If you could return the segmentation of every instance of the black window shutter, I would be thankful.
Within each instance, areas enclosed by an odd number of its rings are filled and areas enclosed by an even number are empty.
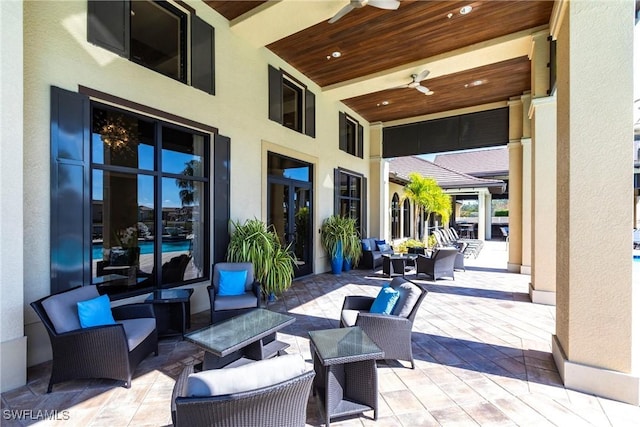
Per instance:
[[[346,114],[342,112],[339,112],[339,149],[343,151],[347,152],[347,121]]]
[[[340,179],[341,173],[339,169],[335,167],[334,172],[334,214],[339,216],[340,212]]]
[[[215,29],[196,15],[191,15],[191,38],[192,42],[191,63],[191,82],[192,86],[211,94],[215,94]]]
[[[268,70],[269,102],[269,119],[282,124],[283,120],[282,115],[282,99],[283,95],[282,82],[282,72],[269,64]]]
[[[363,126],[359,124],[358,123],[358,127],[357,138],[358,138],[357,143],[357,151],[356,155],[361,158],[363,158],[364,130]]]
[[[51,248],[51,294],[77,286],[91,283],[91,270],[90,247],[91,242],[90,193],[89,177],[90,169],[90,109],[88,96],[52,87],[51,92],[51,232],[50,240]]]
[[[305,90],[305,134],[311,137],[315,138],[315,130],[316,132],[315,123],[315,94],[308,90]]]
[[[111,0],[107,1],[99,0],[88,0],[88,4],[87,41],[104,48],[124,57],[129,57],[130,47],[130,0]]]
[[[213,262],[216,263],[224,261],[226,257],[226,253],[229,242],[230,196],[230,171],[229,167],[230,155],[230,138],[217,134],[214,137],[214,157],[213,161],[214,181],[213,197],[214,203],[213,212],[214,216],[213,235],[214,242],[213,249]]]
[[[366,238],[368,236],[367,231],[367,208],[368,204],[367,191],[367,178],[362,177],[361,200],[361,232],[362,238]]]

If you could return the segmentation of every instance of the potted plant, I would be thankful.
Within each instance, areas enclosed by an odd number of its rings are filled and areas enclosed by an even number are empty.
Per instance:
[[[345,231],[344,220],[341,216],[333,215],[323,221],[320,232],[321,234],[321,243],[323,247],[329,255],[333,274],[340,274],[343,267],[343,242],[345,239]]]
[[[267,298],[272,299],[279,295],[291,286],[294,273],[295,258],[289,247],[283,247],[274,228],[257,219],[252,219],[243,223],[230,221],[234,229],[227,250],[226,258],[228,262],[253,262],[255,279],[261,281],[263,292]]]
[[[351,267],[356,265],[362,255],[362,246],[359,234],[356,225],[356,220],[353,218],[344,218],[345,234],[343,245],[343,254],[344,260],[343,267],[344,271],[349,271]]]

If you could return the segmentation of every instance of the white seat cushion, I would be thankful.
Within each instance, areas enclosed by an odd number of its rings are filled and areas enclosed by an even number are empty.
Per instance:
[[[342,310],[341,316],[341,320],[343,325],[348,327],[355,326],[358,315],[360,311],[358,310],[344,309],[346,310]]]
[[[277,384],[299,376],[308,370],[307,364],[300,354],[290,354],[251,363],[238,367],[221,369],[207,370],[189,375],[187,380],[186,397],[201,397],[225,395],[254,390]]]
[[[80,329],[81,326],[78,314],[77,302],[89,300],[100,296],[95,285],[84,286],[68,291],[53,295],[43,301],[42,305],[55,329],[58,334]]]

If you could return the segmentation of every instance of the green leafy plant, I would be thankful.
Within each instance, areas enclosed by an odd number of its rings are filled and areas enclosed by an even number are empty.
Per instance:
[[[343,254],[345,259],[349,259],[355,265],[357,265],[362,255],[362,246],[359,234],[356,225],[356,220],[353,218],[344,218],[345,236],[343,243]]]
[[[423,211],[426,213],[426,221],[428,224],[433,213],[441,216],[443,225],[448,222],[452,211],[450,198],[442,189],[433,178],[425,177],[416,172],[409,173],[409,182],[405,185],[404,190],[403,199],[409,199],[414,204],[414,224],[415,238],[419,240],[418,230],[419,230],[418,222],[421,217],[420,212]]]
[[[339,242],[343,243],[346,239],[347,235],[345,223],[346,218],[341,217],[336,215],[332,215],[323,221],[320,232],[321,234],[321,243],[323,247],[332,259],[338,255],[340,248]]]
[[[228,246],[226,258],[228,262],[253,262],[255,279],[260,281],[265,295],[272,293],[279,295],[291,286],[294,273],[295,258],[291,252],[289,246],[283,247],[273,227],[257,219],[252,219],[243,223],[231,221],[234,230]]]

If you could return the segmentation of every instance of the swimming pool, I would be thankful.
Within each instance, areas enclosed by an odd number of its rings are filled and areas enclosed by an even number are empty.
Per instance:
[[[177,252],[184,252],[189,251],[191,240],[187,239],[182,240],[162,241],[162,253]],[[138,244],[141,254],[153,254],[155,241],[140,241]],[[103,254],[102,252],[103,248],[102,243],[94,243],[92,246],[92,259],[103,259]]]

